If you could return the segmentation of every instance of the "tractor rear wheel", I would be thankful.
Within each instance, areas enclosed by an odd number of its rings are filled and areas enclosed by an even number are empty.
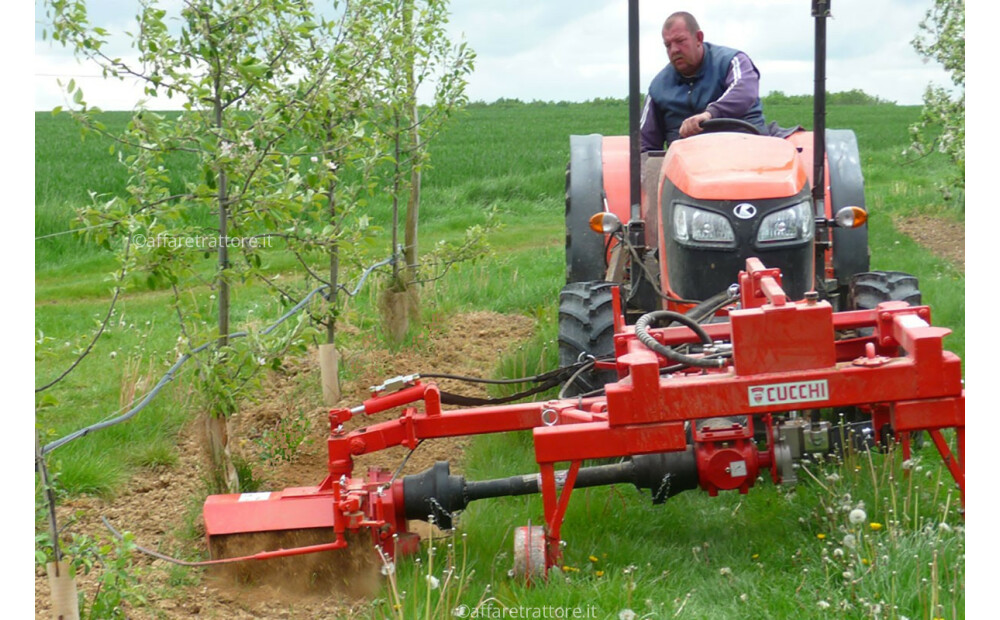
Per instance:
[[[826,129],[827,158],[830,187],[831,212],[836,213],[843,207],[856,206],[866,210],[863,175],[856,136],[852,130]],[[832,259],[837,285],[837,311],[849,310],[850,282],[852,276],[870,271],[870,252],[868,240],[868,225],[856,228],[842,228],[836,227],[832,229]],[[823,279],[822,262],[817,267],[817,277]]]
[[[604,236],[596,233],[589,226],[590,217],[604,210],[604,197],[602,147],[602,135],[575,135],[570,137],[570,162],[566,170],[565,236],[566,283],[599,280],[604,277],[606,266],[605,261]]]
[[[614,314],[612,300],[612,282],[577,282],[568,284],[560,292],[558,333],[559,361],[561,367],[570,366],[590,357],[598,359],[614,357]],[[618,380],[614,371],[601,371],[591,370],[580,375],[564,392],[568,395],[575,395],[589,392],[601,388],[604,384]]]

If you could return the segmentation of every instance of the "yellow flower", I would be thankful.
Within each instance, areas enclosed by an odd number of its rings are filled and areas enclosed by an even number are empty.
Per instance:
[[[597,577],[603,577],[604,575],[604,571],[602,570],[598,570],[594,572]]]
[[[599,561],[597,557],[593,555],[590,555],[588,559],[589,559],[590,562],[595,563]]]
[[[759,559],[759,555],[758,553],[754,553],[751,557],[751,559],[755,560]]]
[[[579,572],[579,569],[571,566],[565,565],[567,566],[563,566],[563,571],[566,572]]]
[[[826,535],[822,533],[820,533],[815,536],[820,540],[822,540],[826,538]]]
[[[883,525],[880,523],[876,522],[872,522],[871,524],[870,522],[870,527],[873,531],[877,531],[881,529],[882,529]]]
[[[862,563],[867,566],[868,565],[870,564],[870,561],[866,558],[862,558]]]

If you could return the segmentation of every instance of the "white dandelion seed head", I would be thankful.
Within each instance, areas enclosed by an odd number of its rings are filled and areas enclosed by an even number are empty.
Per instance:
[[[857,542],[855,536],[851,534],[844,535],[842,542],[843,546],[852,549],[856,547]]]
[[[854,525],[858,525],[864,523],[867,518],[866,512],[860,508],[854,508],[849,514],[849,519],[850,523]]]

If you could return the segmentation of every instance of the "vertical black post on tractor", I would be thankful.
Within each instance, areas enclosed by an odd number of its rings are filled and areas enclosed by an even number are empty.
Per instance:
[[[826,112],[825,108],[826,78],[825,66],[826,60],[826,20],[830,15],[830,8],[831,0],[812,0],[812,15],[815,19],[814,66],[815,75],[814,86],[813,170],[814,168],[812,194],[817,217],[823,217],[825,210],[824,200],[825,196],[824,170],[825,158],[825,118]]]
[[[645,246],[644,224],[642,220],[640,204],[641,198],[640,137],[640,126],[641,104],[639,86],[639,17],[638,0],[629,0],[628,19],[629,45],[629,104],[630,168],[630,220],[628,228],[631,244],[637,248]]]

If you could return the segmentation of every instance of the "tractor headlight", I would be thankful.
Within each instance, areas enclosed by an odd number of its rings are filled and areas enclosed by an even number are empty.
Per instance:
[[[697,244],[713,245],[732,244],[735,240],[735,234],[728,220],[723,216],[716,213],[680,204],[675,204],[673,214],[673,236],[678,241]]]
[[[766,244],[770,243],[808,240],[813,234],[814,220],[810,201],[804,201],[793,206],[770,214],[763,218],[758,229],[757,239],[758,243]]]

